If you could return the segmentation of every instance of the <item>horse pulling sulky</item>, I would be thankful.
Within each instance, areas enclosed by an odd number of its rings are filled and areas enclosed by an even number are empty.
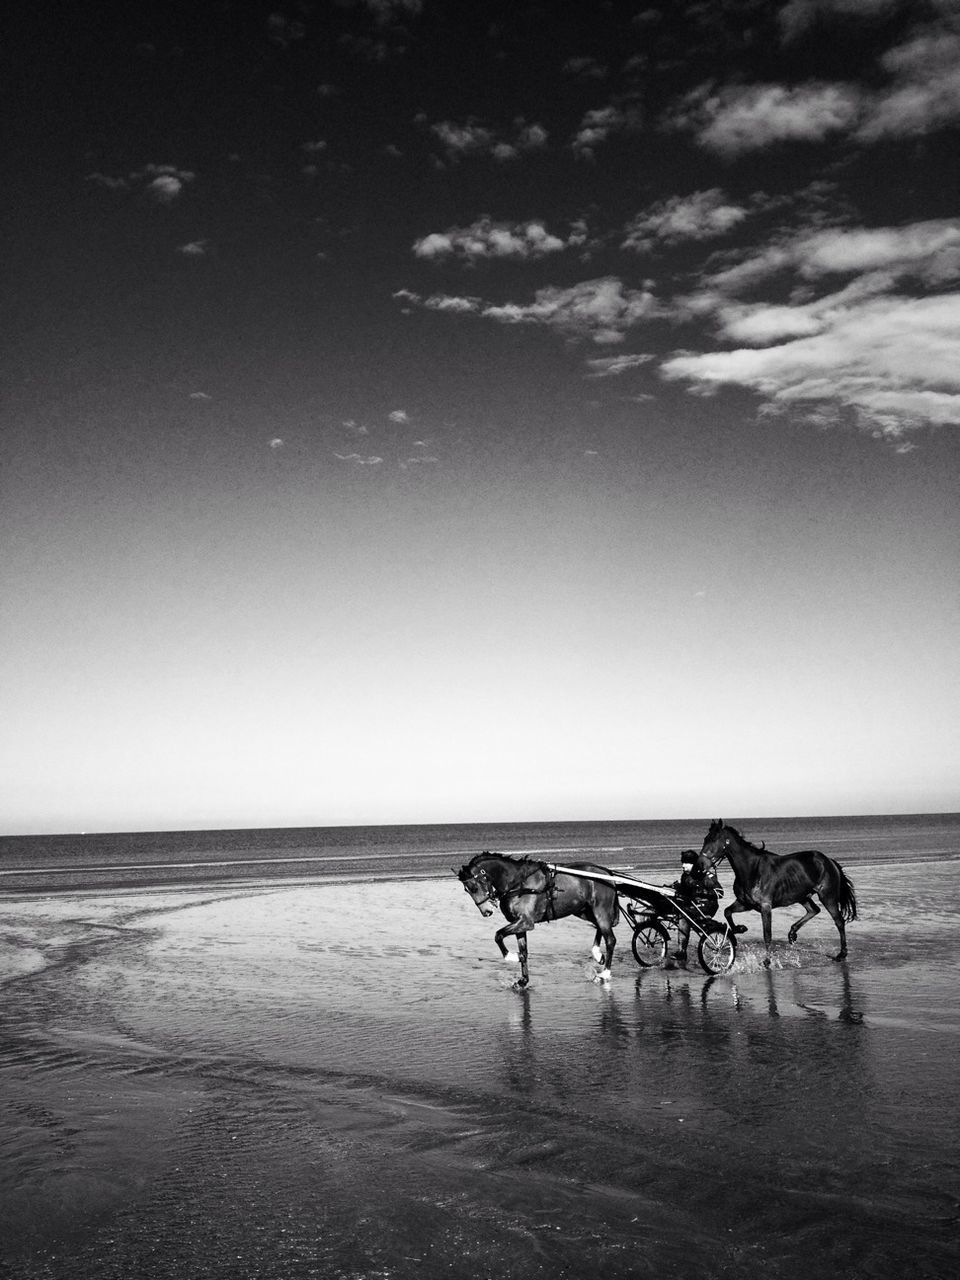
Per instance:
[[[596,926],[593,956],[601,966],[595,980],[608,982],[616,940],[612,929],[623,913],[633,929],[632,952],[642,968],[659,963],[666,957],[670,928],[684,921],[698,938],[698,960],[708,974],[724,973],[732,967],[736,952],[736,938],[733,929],[710,919],[684,900],[671,888],[649,884],[632,876],[616,873],[594,863],[552,864],[524,857],[516,858],[485,851],[454,872],[482,914],[489,917],[498,905],[508,923],[495,933],[495,941],[504,958],[514,960],[503,939],[509,936],[517,937],[517,957],[522,971],[514,987],[524,989],[529,983],[527,934],[536,924],[574,915]],[[629,900],[621,910],[620,897]]]

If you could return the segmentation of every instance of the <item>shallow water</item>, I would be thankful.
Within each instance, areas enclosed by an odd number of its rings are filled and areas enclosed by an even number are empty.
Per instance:
[[[764,966],[755,916],[732,974],[711,979],[697,968],[638,971],[623,924],[611,984],[593,982],[592,931],[576,920],[539,927],[530,938],[531,989],[519,994],[491,939],[497,921],[482,919],[454,879],[292,884],[22,898],[0,908],[6,975],[0,1031],[0,1258],[20,1277],[340,1277],[605,1275],[942,1276],[953,1273],[958,1206],[959,887],[924,863],[859,865],[855,877],[862,918],[849,928],[850,961],[835,964],[836,933],[824,913],[791,948],[782,940],[799,910],[775,912],[772,965]]]

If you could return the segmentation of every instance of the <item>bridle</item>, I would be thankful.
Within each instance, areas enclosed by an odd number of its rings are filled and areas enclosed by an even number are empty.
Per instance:
[[[478,900],[470,890],[468,881],[463,881],[464,887],[475,903],[479,907],[489,902],[499,904],[500,895],[484,870],[481,868],[471,873],[469,878],[485,892],[485,896]]]
[[[726,840],[720,851],[710,862],[710,868],[714,870],[719,863],[729,856],[729,850],[726,846]]]

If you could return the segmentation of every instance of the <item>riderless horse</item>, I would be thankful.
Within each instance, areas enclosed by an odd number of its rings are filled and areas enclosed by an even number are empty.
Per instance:
[[[761,913],[765,946],[770,947],[772,930],[771,914],[773,909],[799,903],[805,906],[806,914],[789,928],[788,941],[794,944],[799,930],[821,911],[812,898],[816,895],[833,920],[839,933],[841,949],[834,959],[839,960],[847,956],[845,923],[857,919],[857,903],[853,885],[839,863],[818,850],[806,850],[779,855],[750,843],[732,826],[718,819],[711,824],[699,856],[712,867],[726,857],[735,875],[734,891],[735,900],[723,913],[735,933],[745,933],[746,925],[733,925],[732,914],[755,910]]]
[[[595,979],[608,982],[616,940],[612,929],[619,916],[618,892],[612,885],[555,871],[544,863],[523,857],[515,858],[483,851],[455,873],[483,916],[490,916],[497,905],[509,923],[495,933],[495,941],[504,958],[521,964],[521,976],[514,985],[519,990],[529,983],[527,935],[537,923],[548,922],[570,914],[595,925],[596,932],[592,955],[602,966]],[[606,869],[591,863],[572,863],[571,868],[611,875]],[[503,941],[508,935],[517,937],[518,952],[515,958]]]

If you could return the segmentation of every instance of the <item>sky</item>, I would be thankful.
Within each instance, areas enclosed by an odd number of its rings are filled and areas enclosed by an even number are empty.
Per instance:
[[[960,810],[960,292],[960,0],[815,0],[639,3],[404,0],[57,4],[14,1],[1,54],[4,117],[16,126],[6,152],[0,481],[3,707],[0,723],[0,831],[12,832],[918,812]]]

